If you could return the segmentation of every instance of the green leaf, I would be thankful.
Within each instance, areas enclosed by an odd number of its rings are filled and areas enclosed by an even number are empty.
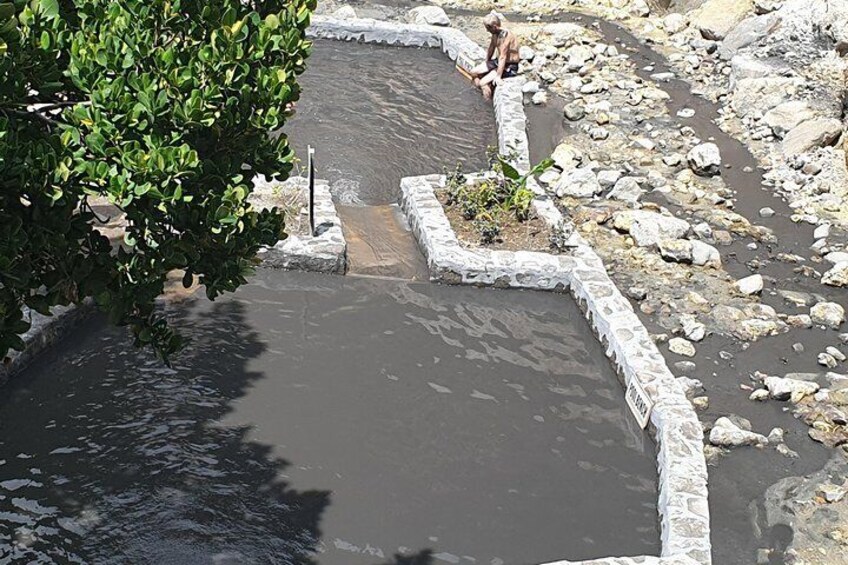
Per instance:
[[[505,177],[511,180],[516,180],[520,179],[521,175],[510,163],[503,159],[501,159],[500,164],[502,168],[503,173]]]
[[[0,3],[0,21],[6,20],[14,17],[16,12],[14,4],[8,2]]]
[[[36,0],[41,9],[41,13],[50,18],[56,18],[59,14],[59,7],[58,0]]]

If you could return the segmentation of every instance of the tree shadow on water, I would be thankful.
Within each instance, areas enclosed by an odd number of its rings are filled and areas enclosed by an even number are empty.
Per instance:
[[[249,361],[261,355],[266,347],[247,321],[244,306],[234,299],[210,303],[189,301],[171,309],[170,318],[192,340],[171,369],[164,366],[149,353],[131,347],[124,332],[96,322],[86,325],[50,359],[35,364],[13,384],[11,394],[0,401],[0,427],[17,431],[2,438],[0,458],[9,462],[0,468],[0,488],[15,491],[0,499],[0,559],[25,562],[186,563],[270,563],[315,564],[315,551],[321,537],[320,520],[331,499],[328,491],[296,491],[284,478],[289,462],[273,455],[271,447],[249,440],[249,427],[223,425],[221,421],[238,398],[264,374],[247,369]]]

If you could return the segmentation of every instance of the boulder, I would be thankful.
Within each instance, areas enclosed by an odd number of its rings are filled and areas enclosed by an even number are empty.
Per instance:
[[[755,274],[739,280],[734,285],[739,292],[746,295],[760,294],[763,289],[764,283],[762,275],[758,274]]]
[[[557,167],[564,171],[568,171],[577,167],[582,160],[582,154],[580,150],[566,143],[560,143],[554,150],[551,157]]]
[[[689,15],[692,25],[697,28],[705,39],[717,41],[722,39],[747,16],[753,12],[753,0],[708,0]]]
[[[840,137],[842,130],[842,122],[835,118],[813,118],[800,123],[787,133],[783,141],[782,150],[784,157],[791,158],[816,147],[821,147],[833,144]]]
[[[664,260],[681,263],[692,263],[692,245],[690,241],[685,239],[666,239],[660,241],[658,245],[660,254]]]
[[[622,177],[616,181],[612,190],[608,193],[607,198],[625,202],[632,204],[636,204],[645,191],[641,187],[638,182],[634,177]]]
[[[671,13],[664,17],[662,21],[663,23],[663,27],[667,33],[674,34],[679,32],[686,28],[687,23],[684,15],[677,13]]]
[[[676,337],[669,340],[669,350],[673,353],[688,357],[694,357],[696,353],[694,345],[689,341],[683,338]]]
[[[595,174],[590,168],[584,167],[564,172],[554,186],[556,196],[561,198],[565,196],[569,196],[577,198],[590,198],[603,191],[599,183]]]
[[[731,97],[731,106],[738,116],[743,118],[754,113],[763,113],[791,99],[797,91],[798,83],[796,79],[785,77],[769,77],[758,78],[745,78],[735,81]]]
[[[661,240],[680,239],[690,230],[690,225],[684,220],[645,210],[631,210],[627,211],[620,211],[613,214],[613,225],[617,230],[627,232],[631,235],[638,246],[643,247],[657,246]]]
[[[569,71],[573,72],[577,71],[587,63],[594,59],[594,54],[591,48],[585,45],[574,45],[565,50],[564,55],[566,59],[566,66]]]
[[[834,329],[838,329],[845,319],[845,310],[841,305],[831,302],[819,302],[810,309],[810,316],[814,324],[827,326]]]
[[[730,447],[749,446],[754,445],[758,446],[767,444],[768,440],[765,436],[743,429],[735,424],[728,417],[720,417],[715,423],[709,434],[709,442],[713,445],[723,447]]]
[[[805,397],[815,393],[819,390],[820,386],[816,382],[771,376],[764,378],[764,384],[768,388],[770,397],[776,400],[789,400],[795,404]]]
[[[407,20],[411,23],[422,25],[449,26],[451,25],[450,19],[442,8],[437,6],[419,6],[410,10],[407,15]]]
[[[352,6],[343,6],[332,13],[333,17],[340,19],[353,19],[357,18],[357,14]]]
[[[815,114],[806,101],[790,101],[781,104],[770,110],[765,114],[763,119],[766,124],[771,128],[775,135],[782,138],[785,134],[806,120],[814,118]]]
[[[732,58],[738,50],[757,42],[772,32],[780,24],[780,16],[773,14],[750,17],[744,20],[734,27],[727,35],[724,39],[718,50],[720,56],[726,59]]]
[[[731,71],[730,76],[730,85],[731,89],[735,88],[738,81],[745,79],[774,77],[782,75],[790,71],[789,67],[781,61],[755,58],[746,54],[737,54],[731,59],[730,64]]]
[[[709,142],[694,146],[687,154],[687,162],[690,168],[699,176],[714,176],[720,172],[721,164],[721,157],[720,152],[716,144]]]
[[[532,61],[535,57],[535,52],[530,46],[524,45],[519,46],[519,56],[521,60],[526,61]]]
[[[843,287],[848,286],[848,261],[843,261],[837,263],[821,277],[821,281],[823,284],[836,287]]]

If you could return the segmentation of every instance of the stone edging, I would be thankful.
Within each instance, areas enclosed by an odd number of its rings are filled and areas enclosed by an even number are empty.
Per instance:
[[[260,249],[259,255],[265,267],[339,274],[344,274],[346,270],[346,242],[328,182],[324,180],[316,180],[314,195],[315,222],[317,235],[313,237],[297,235],[290,235],[272,247]],[[307,179],[300,177],[291,177],[284,183],[294,185],[305,191]],[[254,180],[257,188],[263,186],[261,182]]]
[[[45,316],[26,308],[25,315],[29,317],[31,324],[30,329],[20,337],[25,342],[25,348],[21,351],[10,351],[5,362],[0,363],[0,387],[12,377],[27,367],[38,355],[68,334],[71,329],[95,311],[93,300],[88,299],[82,305],[56,306],[51,309],[52,316]]]
[[[427,258],[432,279],[443,282],[570,291],[581,307],[624,383],[637,378],[654,403],[649,425],[658,447],[659,492],[658,509],[660,514],[662,557],[644,556],[583,561],[584,565],[683,564],[711,565],[711,553],[706,463],[703,454],[703,431],[694,410],[641,321],[609,276],[600,258],[581,236],[573,235],[571,253],[558,256],[542,253],[471,250],[461,247],[434,192],[436,187],[444,184],[444,176],[432,176],[403,178],[401,185],[401,205]],[[485,57],[483,49],[457,30],[442,27],[404,24],[364,19],[343,19],[315,16],[309,31],[310,37],[422,47],[439,47],[453,60],[463,51],[474,59]],[[515,166],[522,172],[529,170],[530,164],[522,88],[524,80],[519,78],[505,80],[495,91],[494,108],[498,126],[499,148],[502,153],[517,152]],[[533,203],[535,211],[551,226],[557,226],[563,217],[538,184],[528,183],[537,195]],[[553,565],[566,565],[573,562],[561,561]]]

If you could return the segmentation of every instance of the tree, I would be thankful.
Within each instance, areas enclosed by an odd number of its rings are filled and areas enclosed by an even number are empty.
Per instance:
[[[150,344],[165,358],[179,349],[180,338],[154,309],[154,299],[163,293],[166,274],[184,269],[186,287],[196,276],[210,300],[245,283],[259,248],[285,238],[283,220],[276,211],[254,211],[247,202],[255,173],[279,180],[289,174],[295,158],[284,135],[272,140],[268,133],[282,126],[300,92],[297,81],[312,46],[304,37],[315,0],[0,0],[0,355],[24,345],[19,336],[30,327],[21,312],[24,305],[46,315],[52,305],[78,303],[91,296],[114,323],[130,326],[138,344]],[[124,242],[114,247],[98,230],[99,220],[88,200],[103,196],[126,215]]]

